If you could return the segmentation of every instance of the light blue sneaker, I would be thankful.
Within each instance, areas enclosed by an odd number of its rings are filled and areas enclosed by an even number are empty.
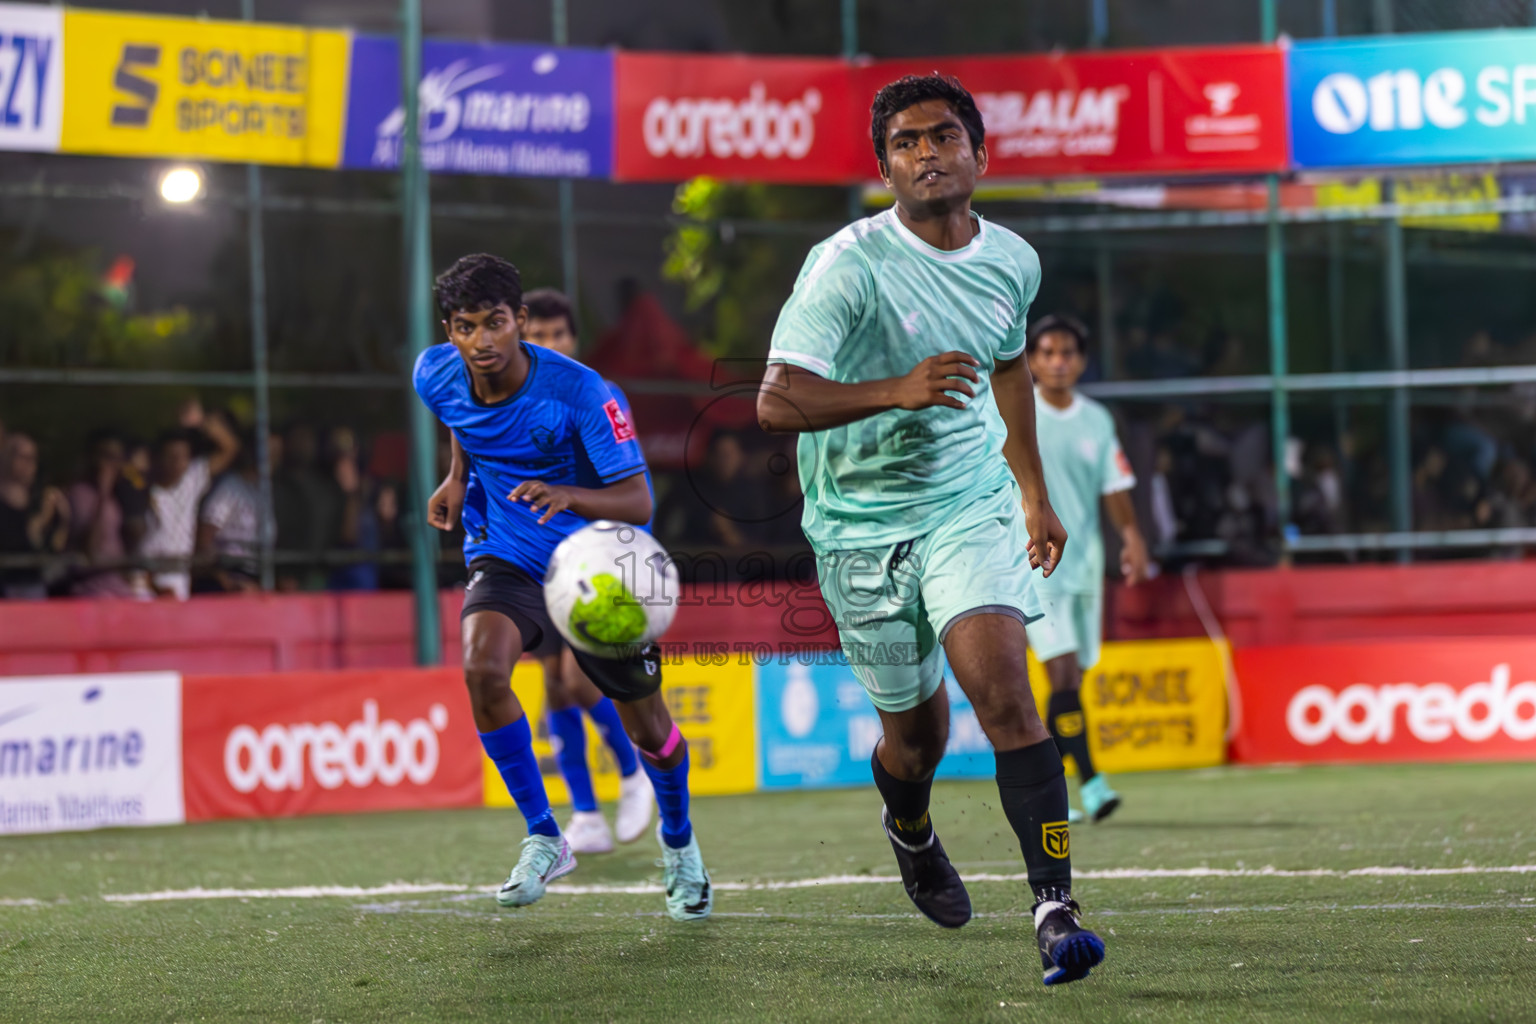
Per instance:
[[[1121,796],[1109,787],[1105,774],[1100,773],[1080,786],[1080,795],[1087,818],[1095,823],[1101,822],[1117,809],[1121,801]]]
[[[496,895],[497,902],[504,907],[519,907],[534,903],[545,894],[547,883],[576,869],[576,860],[564,836],[530,835],[522,841],[522,852],[516,865]]]
[[[661,829],[658,823],[657,836],[663,851],[662,863],[668,915],[674,920],[682,922],[703,920],[711,915],[713,896],[710,879],[703,862],[696,836],[692,836],[685,847],[677,849],[668,846],[661,836]]]

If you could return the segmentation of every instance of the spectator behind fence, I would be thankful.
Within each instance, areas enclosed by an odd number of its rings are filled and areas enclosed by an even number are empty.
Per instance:
[[[155,443],[146,530],[141,550],[145,557],[188,559],[193,555],[197,536],[199,506],[212,481],[232,465],[241,444],[221,414],[205,415],[200,402],[193,398],[182,406],[178,427],[161,435]],[[151,586],[156,594],[186,601],[191,591],[190,564],[176,569],[158,568],[151,574]],[[199,449],[210,442],[213,450],[208,456],[199,455]]]
[[[251,592],[259,589],[259,559],[260,547],[259,476],[253,439],[246,439],[235,458],[235,470],[224,475],[214,487],[203,507],[198,528],[196,548],[199,563],[208,565],[208,571],[196,584],[199,592]]]
[[[285,432],[281,447],[283,457],[274,475],[274,508],[277,524],[278,547],[286,551],[302,552],[314,560],[309,564],[285,569],[281,589],[322,590],[326,581],[318,556],[332,545],[341,513],[342,497],[334,479],[328,479],[320,467],[320,447],[315,428],[301,421],[291,425]]]
[[[72,513],[70,549],[86,556],[92,563],[113,564],[111,568],[84,571],[76,577],[72,589],[75,595],[98,597],[124,597],[147,596],[135,589],[121,565],[127,554],[123,533],[124,517],[116,492],[125,461],[124,444],[117,434],[109,430],[99,430],[92,433],[87,443],[87,468],[84,477],[70,488],[66,496]]]
[[[37,445],[28,435],[13,433],[0,441],[0,555],[33,555],[62,552],[68,539],[70,515],[69,505],[63,493],[55,487],[35,488],[39,462]],[[0,569],[0,597],[40,599],[47,596],[44,572],[41,567]]]
[[[339,550],[377,553],[380,545],[380,532],[375,506],[371,499],[371,484],[361,473],[358,447],[355,435],[350,429],[339,428],[331,432],[327,446],[332,466],[331,476],[342,498],[335,545]],[[379,570],[376,563],[361,562],[334,567],[329,573],[327,585],[330,590],[376,590],[379,586]]]

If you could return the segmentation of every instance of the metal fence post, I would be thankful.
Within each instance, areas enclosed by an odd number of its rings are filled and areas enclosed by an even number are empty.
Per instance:
[[[252,365],[255,415],[254,432],[254,454],[258,468],[258,536],[260,585],[267,593],[275,589],[275,530],[270,442],[271,427],[267,287],[265,261],[262,176],[260,166],[251,162],[247,167],[248,250]],[[247,21],[255,21],[254,0],[242,0],[242,18]]]
[[[1280,177],[1272,173],[1267,180],[1266,250],[1271,372],[1271,427],[1277,512],[1283,540],[1290,527],[1291,513],[1290,479],[1286,459],[1290,422],[1285,376],[1288,372],[1288,353],[1285,252],[1280,212]],[[1276,0],[1261,0],[1261,27],[1265,43],[1274,43],[1278,34]]]
[[[416,355],[432,344],[430,206],[429,179],[422,162],[418,134],[422,46],[420,0],[401,0],[401,75],[405,113],[401,167],[404,257],[407,293],[407,349],[410,355],[403,370],[410,377]],[[436,484],[436,429],[432,415],[416,397],[413,388],[407,391],[410,408],[410,493],[415,513],[411,532],[417,663],[426,667],[441,663],[441,644],[437,584],[437,537],[427,518],[428,500]]]
[[[842,47],[842,55],[845,60],[852,61],[858,56],[858,21],[857,0],[840,0],[840,16]],[[849,187],[847,195],[848,211],[848,218],[850,222],[862,219],[865,213],[861,186],[856,184]]]
[[[1383,222],[1383,289],[1391,368],[1400,371],[1408,369],[1408,323],[1405,256],[1401,221],[1394,217]],[[1405,385],[1399,384],[1392,389],[1389,410],[1388,436],[1393,528],[1399,532],[1412,529],[1410,393]]]

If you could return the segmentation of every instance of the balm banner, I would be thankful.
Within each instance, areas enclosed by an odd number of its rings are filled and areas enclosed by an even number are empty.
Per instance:
[[[1288,51],[1293,161],[1300,167],[1334,167],[1528,160],[1536,158],[1536,31],[1501,31],[1383,37],[1337,42],[1301,42]]]
[[[63,14],[61,8],[30,5],[0,4],[0,150],[53,151],[58,150],[63,96]]]
[[[177,157],[283,165],[338,166],[351,40],[348,32],[273,25],[67,10],[63,16],[67,59],[64,77],[65,112],[60,147],[65,152],[131,156]]]

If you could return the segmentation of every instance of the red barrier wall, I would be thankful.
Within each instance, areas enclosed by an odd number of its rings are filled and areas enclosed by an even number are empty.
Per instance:
[[[407,666],[413,659],[411,595],[392,593],[200,597],[184,604],[94,600],[0,603],[0,676],[167,669],[202,674]],[[1239,646],[1427,636],[1536,635],[1536,562],[1467,562],[1434,565],[1225,571],[1199,574],[1198,582],[1233,642]],[[824,607],[809,588],[719,588],[681,609],[668,641],[706,642],[833,643]],[[1110,589],[1108,637],[1126,639],[1204,635],[1181,577],[1169,577],[1135,589]],[[445,662],[457,663],[459,593],[445,591],[441,601]]]

